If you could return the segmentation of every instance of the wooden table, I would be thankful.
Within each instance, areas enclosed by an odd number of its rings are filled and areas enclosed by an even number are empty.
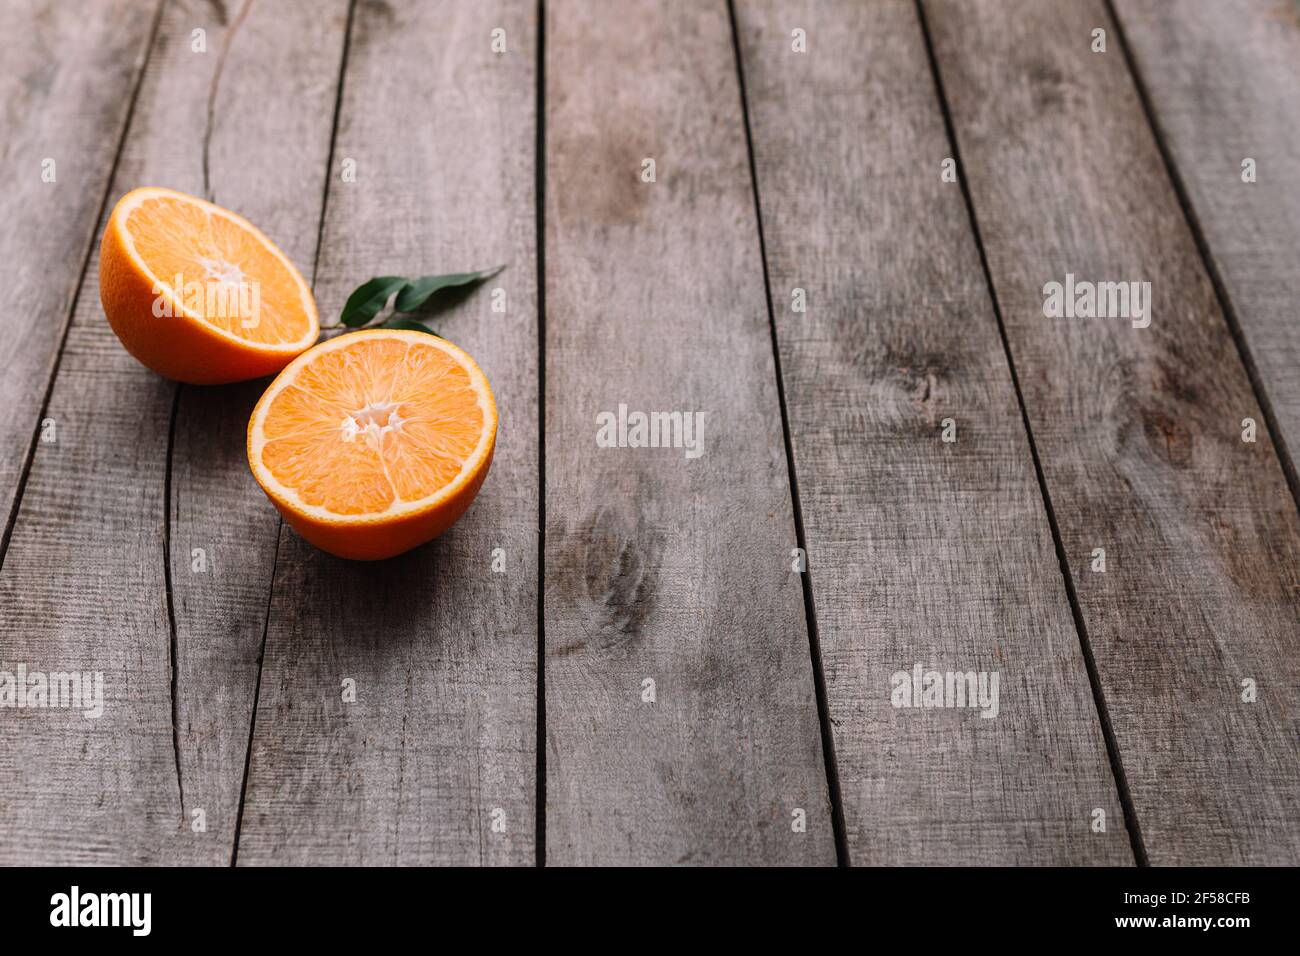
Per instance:
[[[13,705],[0,708],[0,863],[1300,864],[1300,264],[1300,10],[1290,0],[736,0],[732,3],[568,0],[4,0],[8,44],[0,68],[0,284],[6,291],[0,426],[0,661]],[[97,295],[98,236],[111,203],[135,185],[163,185],[205,196],[255,220],[309,276],[327,322],[364,278],[509,266],[440,319],[440,330],[480,360],[502,408],[496,461],[471,513],[436,543],[381,564],[352,564],[315,551],[284,526],[249,474],[243,445],[248,413],[265,386],[177,387],[134,362],[109,331]],[[703,413],[699,447],[602,447],[600,414]],[[1113,296],[1111,318],[1049,317],[1048,283],[1149,282],[1148,326]],[[103,711],[16,706],[17,671],[103,673]],[[995,706],[947,706],[966,675],[999,688]],[[930,694],[928,672],[960,675]]]

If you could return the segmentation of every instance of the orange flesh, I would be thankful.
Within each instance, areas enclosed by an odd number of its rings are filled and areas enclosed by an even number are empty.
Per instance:
[[[484,427],[484,414],[467,370],[438,346],[388,339],[360,339],[355,343],[326,351],[299,370],[295,378],[272,399],[261,430],[267,442],[261,452],[262,463],[282,485],[295,491],[304,503],[340,515],[382,514],[396,503],[410,503],[432,495],[453,481],[477,446]]]
[[[310,326],[297,280],[285,263],[269,251],[257,236],[234,220],[213,214],[200,205],[156,196],[143,201],[128,214],[124,225],[136,253],[160,283],[171,289],[177,303],[206,322],[246,341],[274,345],[300,342]],[[250,309],[254,285],[258,291],[256,315]],[[179,276],[184,287],[175,287]],[[241,282],[244,298],[240,300]]]

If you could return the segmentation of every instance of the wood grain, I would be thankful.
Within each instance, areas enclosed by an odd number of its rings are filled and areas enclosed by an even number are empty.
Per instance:
[[[1281,0],[1245,0],[1143,4],[1120,0],[1116,7],[1163,137],[1210,253],[1212,265],[1226,291],[1272,413],[1276,445],[1289,469],[1293,493],[1297,493],[1296,466],[1300,448],[1300,325],[1295,319],[1300,295],[1300,268],[1294,251],[1300,246],[1300,87],[1300,6]],[[1247,157],[1256,161],[1256,182],[1244,183],[1242,164]]]
[[[0,288],[5,288],[7,303],[0,320],[5,345],[0,388],[0,480],[0,535],[8,531],[41,413],[105,193],[160,0],[120,0],[88,8],[47,0],[20,0],[5,7],[6,33],[23,41],[8,43],[0,67],[0,162],[5,170],[5,187],[0,196]],[[0,536],[0,562],[7,539]],[[55,181],[42,179],[47,170]]]
[[[176,386],[143,368],[122,349],[102,316],[95,254],[87,271],[49,407],[59,427],[57,444],[39,444],[0,582],[0,633],[7,654],[44,669],[103,671],[105,713],[96,721],[62,710],[4,712],[20,728],[0,754],[5,810],[0,835],[0,860],[29,863],[228,863],[232,853],[275,525],[273,513],[252,484],[240,448],[254,386],[199,391],[173,424]],[[205,142],[213,195],[263,226],[299,264],[309,268],[318,222],[345,19],[345,0],[328,7],[302,1],[231,9],[204,3],[169,3],[163,14],[111,191],[112,200],[143,183],[204,193]],[[169,433],[177,429],[171,524],[167,519]],[[202,547],[210,564],[207,573],[191,574],[193,547]],[[169,608],[167,559],[169,543],[176,602]],[[193,49],[194,29],[206,30],[206,53]],[[201,809],[205,830],[193,829]]]
[[[941,178],[941,163],[951,153],[914,2],[739,2],[737,10],[776,323],[851,859],[858,864],[1132,864],[1133,857],[1015,393],[959,185]],[[983,719],[977,709],[904,709],[891,706],[891,676],[920,664],[927,670],[999,674],[997,716]],[[807,53],[793,52],[791,30],[805,30]],[[1108,815],[1104,834],[1091,829],[1095,807]],[[794,289],[806,293],[807,312],[792,311]],[[944,419],[955,422],[957,441],[942,441]]]
[[[323,321],[334,321],[352,288],[374,275],[455,272],[508,263],[507,271],[442,315],[439,331],[474,355],[492,384],[501,421],[492,471],[469,513],[438,542],[377,565],[345,562],[318,552],[286,528],[280,541],[238,863],[533,863],[535,821],[538,503],[535,146],[536,5],[525,0],[391,4],[364,0],[357,5],[342,99],[317,286]],[[504,289],[507,312],[492,311],[492,288]],[[505,53],[492,52],[492,30],[505,30]],[[356,703],[343,703],[341,685],[355,680]],[[343,162],[355,161],[355,183],[339,178]],[[494,550],[501,549],[504,571],[493,572]]]
[[[1300,627],[1300,521],[1271,442],[1242,443],[1240,422],[1261,414],[1143,112],[1129,71],[1101,2],[930,2],[925,5],[998,300],[1147,852],[1159,864],[1255,864],[1300,862],[1300,737],[1295,704],[1300,672],[1293,644]],[[1057,319],[1044,316],[1044,286],[1069,274],[1088,281],[1150,281],[1153,297],[1150,328],[1135,329],[1127,319]],[[1092,29],[1111,32],[1107,53],[1090,51]],[[1106,573],[1090,570],[1094,548],[1106,548]],[[1258,702],[1243,703],[1243,680],[1258,682]]]
[[[546,591],[547,863],[833,863],[835,852],[800,582],[790,563],[796,540],[731,35],[725,3],[547,3],[546,50],[546,339]],[[704,413],[702,455],[688,459],[684,448],[597,447],[597,416],[622,404],[632,411]],[[641,180],[644,158],[656,160],[655,183]],[[806,812],[807,832],[792,830],[797,808]],[[655,703],[642,699],[646,679],[655,681]]]
[[[205,804],[210,834],[217,825],[228,861],[233,850],[280,526],[279,516],[249,474],[246,452],[247,418],[266,385],[265,379],[224,388],[182,388],[174,416],[171,473],[170,578],[176,635],[177,735],[187,811]],[[187,180],[199,171],[208,199],[248,214],[311,280],[315,261],[333,127],[333,115],[346,36],[348,0],[276,4],[245,0],[225,7],[228,23],[214,46],[221,75],[209,85],[211,121],[205,125],[200,167],[187,167]],[[198,6],[196,12],[218,16],[221,8]]]

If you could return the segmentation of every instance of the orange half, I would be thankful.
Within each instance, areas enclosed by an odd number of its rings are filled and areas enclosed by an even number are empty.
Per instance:
[[[310,288],[293,264],[275,244],[245,218],[210,202],[170,189],[151,187],[131,190],[114,206],[101,243],[100,280],[101,299],[108,321],[127,350],[148,367],[172,379],[199,384],[231,382],[273,374],[313,344],[319,335],[319,318]]]
[[[303,353],[279,374],[255,407],[248,429],[248,455],[253,475],[289,524],[311,543],[342,558],[377,559],[398,554],[434,538],[452,525],[470,505],[487,475],[495,445],[498,412],[487,380],[470,355],[439,337],[410,330],[368,330],[338,336]]]

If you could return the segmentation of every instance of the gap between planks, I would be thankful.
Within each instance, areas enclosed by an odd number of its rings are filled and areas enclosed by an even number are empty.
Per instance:
[[[1057,517],[1047,484],[1006,329],[1001,307],[995,288],[972,195],[970,191],[925,9],[924,0],[914,0],[937,98],[949,144],[953,151],[959,183],[1003,348],[1051,532],[1058,563],[1084,659],[1094,702],[1096,706],[1134,857],[1138,866],[1149,866],[1149,861],[1124,768],[1077,594],[1072,579]]]
[[[236,866],[248,784],[267,638],[274,595],[280,545],[284,524],[283,518],[277,516],[277,529],[260,644],[244,766],[238,802],[230,863],[231,868]],[[323,239],[337,136],[357,0],[349,0],[331,125],[331,129],[313,262],[311,285],[315,289]]]
[[[1139,102],[1198,253],[1206,272],[1271,437],[1275,445],[1284,476],[1298,510],[1300,510],[1300,476],[1283,432],[1279,427],[1271,399],[1265,388],[1256,363],[1243,333],[1237,313],[1209,248],[1209,244],[1182,176],[1156,119],[1155,110],[1144,79],[1112,0],[1103,0],[1104,7],[1117,36],[1124,61],[1132,78]]]
[[[781,420],[797,545],[806,557],[808,550],[800,499],[774,310],[766,246],[742,52],[734,0],[726,0],[732,39],[758,239],[775,375],[775,381]],[[839,775],[830,720],[829,705],[817,624],[815,601],[811,578],[811,566],[805,562],[804,572],[800,575],[825,769],[831,805],[832,825],[838,865],[845,868],[851,865]]]
[[[98,228],[104,217],[112,191],[113,184],[134,115],[138,98],[154,47],[166,0],[157,1],[143,55],[134,80],[127,108],[94,222],[89,234],[81,264],[75,291],[67,307],[59,344],[49,371],[42,400],[21,470],[10,511],[0,541],[0,570],[2,570],[33,464],[42,423],[45,419],[68,339],[76,309],[84,289],[87,273],[98,238]]]
[[[535,761],[535,831],[534,835],[535,867],[546,866],[546,805],[545,658],[546,407],[546,334],[545,205],[546,163],[545,112],[546,104],[545,41],[546,11],[545,0],[538,0],[537,7],[535,84],[536,88],[535,124],[535,219],[538,372],[538,438],[537,627]]]

